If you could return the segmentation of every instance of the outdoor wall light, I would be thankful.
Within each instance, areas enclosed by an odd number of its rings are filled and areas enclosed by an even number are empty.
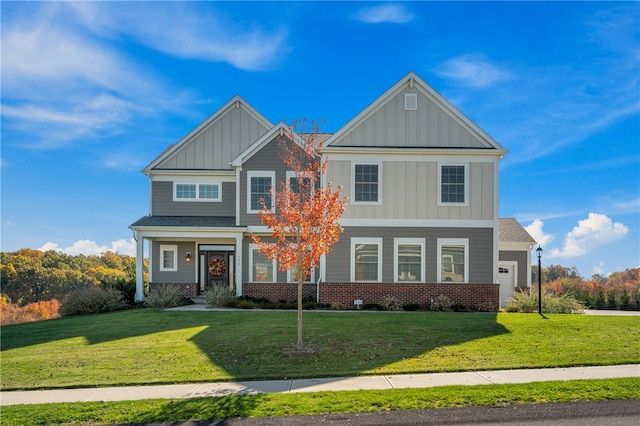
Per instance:
[[[186,255],[185,260],[187,263],[191,262],[191,252],[187,252]]]

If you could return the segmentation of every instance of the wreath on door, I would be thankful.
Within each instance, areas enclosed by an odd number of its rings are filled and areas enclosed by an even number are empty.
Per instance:
[[[210,274],[216,276],[223,275],[226,271],[226,264],[224,260],[225,259],[217,258],[211,258],[209,264],[209,270]]]

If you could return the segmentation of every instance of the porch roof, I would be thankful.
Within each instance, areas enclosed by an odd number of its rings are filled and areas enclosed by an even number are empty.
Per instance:
[[[185,228],[193,227],[198,228],[245,228],[236,226],[236,221],[235,217],[198,216],[197,216],[144,216],[129,226],[133,229],[145,227],[150,227]]]

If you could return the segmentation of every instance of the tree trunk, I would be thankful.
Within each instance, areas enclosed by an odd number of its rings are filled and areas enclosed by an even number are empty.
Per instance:
[[[297,309],[297,347],[300,348],[303,346],[302,321],[302,298],[303,290],[304,274],[299,272],[298,276]]]

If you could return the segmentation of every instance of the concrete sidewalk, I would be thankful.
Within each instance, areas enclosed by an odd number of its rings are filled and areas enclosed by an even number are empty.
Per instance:
[[[0,405],[34,404],[64,402],[110,401],[168,398],[219,397],[232,394],[286,393],[352,390],[379,390],[399,388],[421,388],[454,385],[469,385],[523,383],[560,380],[598,379],[631,377],[640,378],[640,363],[627,365],[584,367],[484,371],[453,373],[416,374],[408,375],[367,376],[343,378],[294,379],[280,380],[163,385],[155,385],[120,387],[0,392]]]

